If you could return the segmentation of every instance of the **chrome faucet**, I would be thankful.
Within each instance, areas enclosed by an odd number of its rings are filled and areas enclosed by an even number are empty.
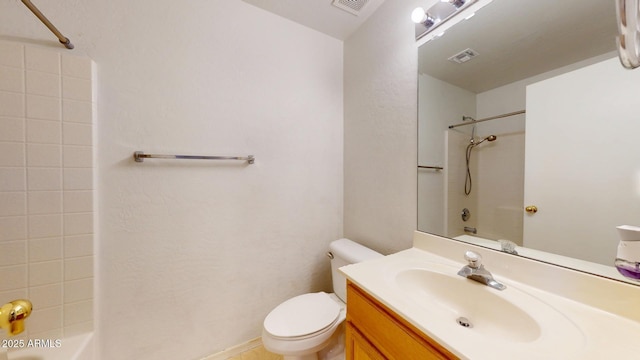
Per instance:
[[[506,286],[500,283],[495,280],[490,272],[486,270],[482,264],[482,257],[478,254],[472,251],[466,251],[464,255],[465,259],[469,264],[465,266],[458,272],[458,275],[462,276],[489,286],[498,290],[504,290]]]

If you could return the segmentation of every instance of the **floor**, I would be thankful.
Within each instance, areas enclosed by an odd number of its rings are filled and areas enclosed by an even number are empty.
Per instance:
[[[243,353],[239,355],[229,359],[230,360],[281,360],[284,358],[280,355],[277,355],[269,352],[262,346],[258,346],[258,347],[248,350]]]

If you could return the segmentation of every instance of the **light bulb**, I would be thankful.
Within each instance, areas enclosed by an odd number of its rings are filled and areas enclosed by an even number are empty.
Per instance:
[[[427,16],[425,10],[421,7],[417,7],[419,8],[414,9],[411,15],[411,18],[413,22],[419,24],[424,22],[427,18]]]

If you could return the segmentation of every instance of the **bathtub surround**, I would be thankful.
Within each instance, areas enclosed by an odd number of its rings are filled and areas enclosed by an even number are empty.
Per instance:
[[[93,330],[93,131],[94,121],[93,64],[89,58],[66,53],[64,54],[37,46],[25,46],[18,42],[0,41],[0,302],[23,298],[29,299],[33,304],[34,311],[26,322],[26,330],[20,337],[27,339],[59,339]],[[7,334],[1,333],[0,339],[5,339]]]

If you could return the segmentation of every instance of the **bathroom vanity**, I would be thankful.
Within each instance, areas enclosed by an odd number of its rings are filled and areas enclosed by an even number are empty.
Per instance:
[[[636,306],[640,295],[640,287],[454,241],[426,233],[415,232],[414,247],[385,257],[343,267],[339,270],[348,277],[347,307],[346,359],[471,359],[475,360],[528,359],[574,359],[635,358],[640,348],[637,344],[640,333],[640,309]],[[481,254],[486,268],[506,288],[500,291],[457,274],[465,266],[464,253],[470,250]]]
[[[456,357],[432,339],[427,336],[383,304],[378,301],[350,281],[347,286],[348,305],[346,335],[346,360],[387,359],[458,359]]]

